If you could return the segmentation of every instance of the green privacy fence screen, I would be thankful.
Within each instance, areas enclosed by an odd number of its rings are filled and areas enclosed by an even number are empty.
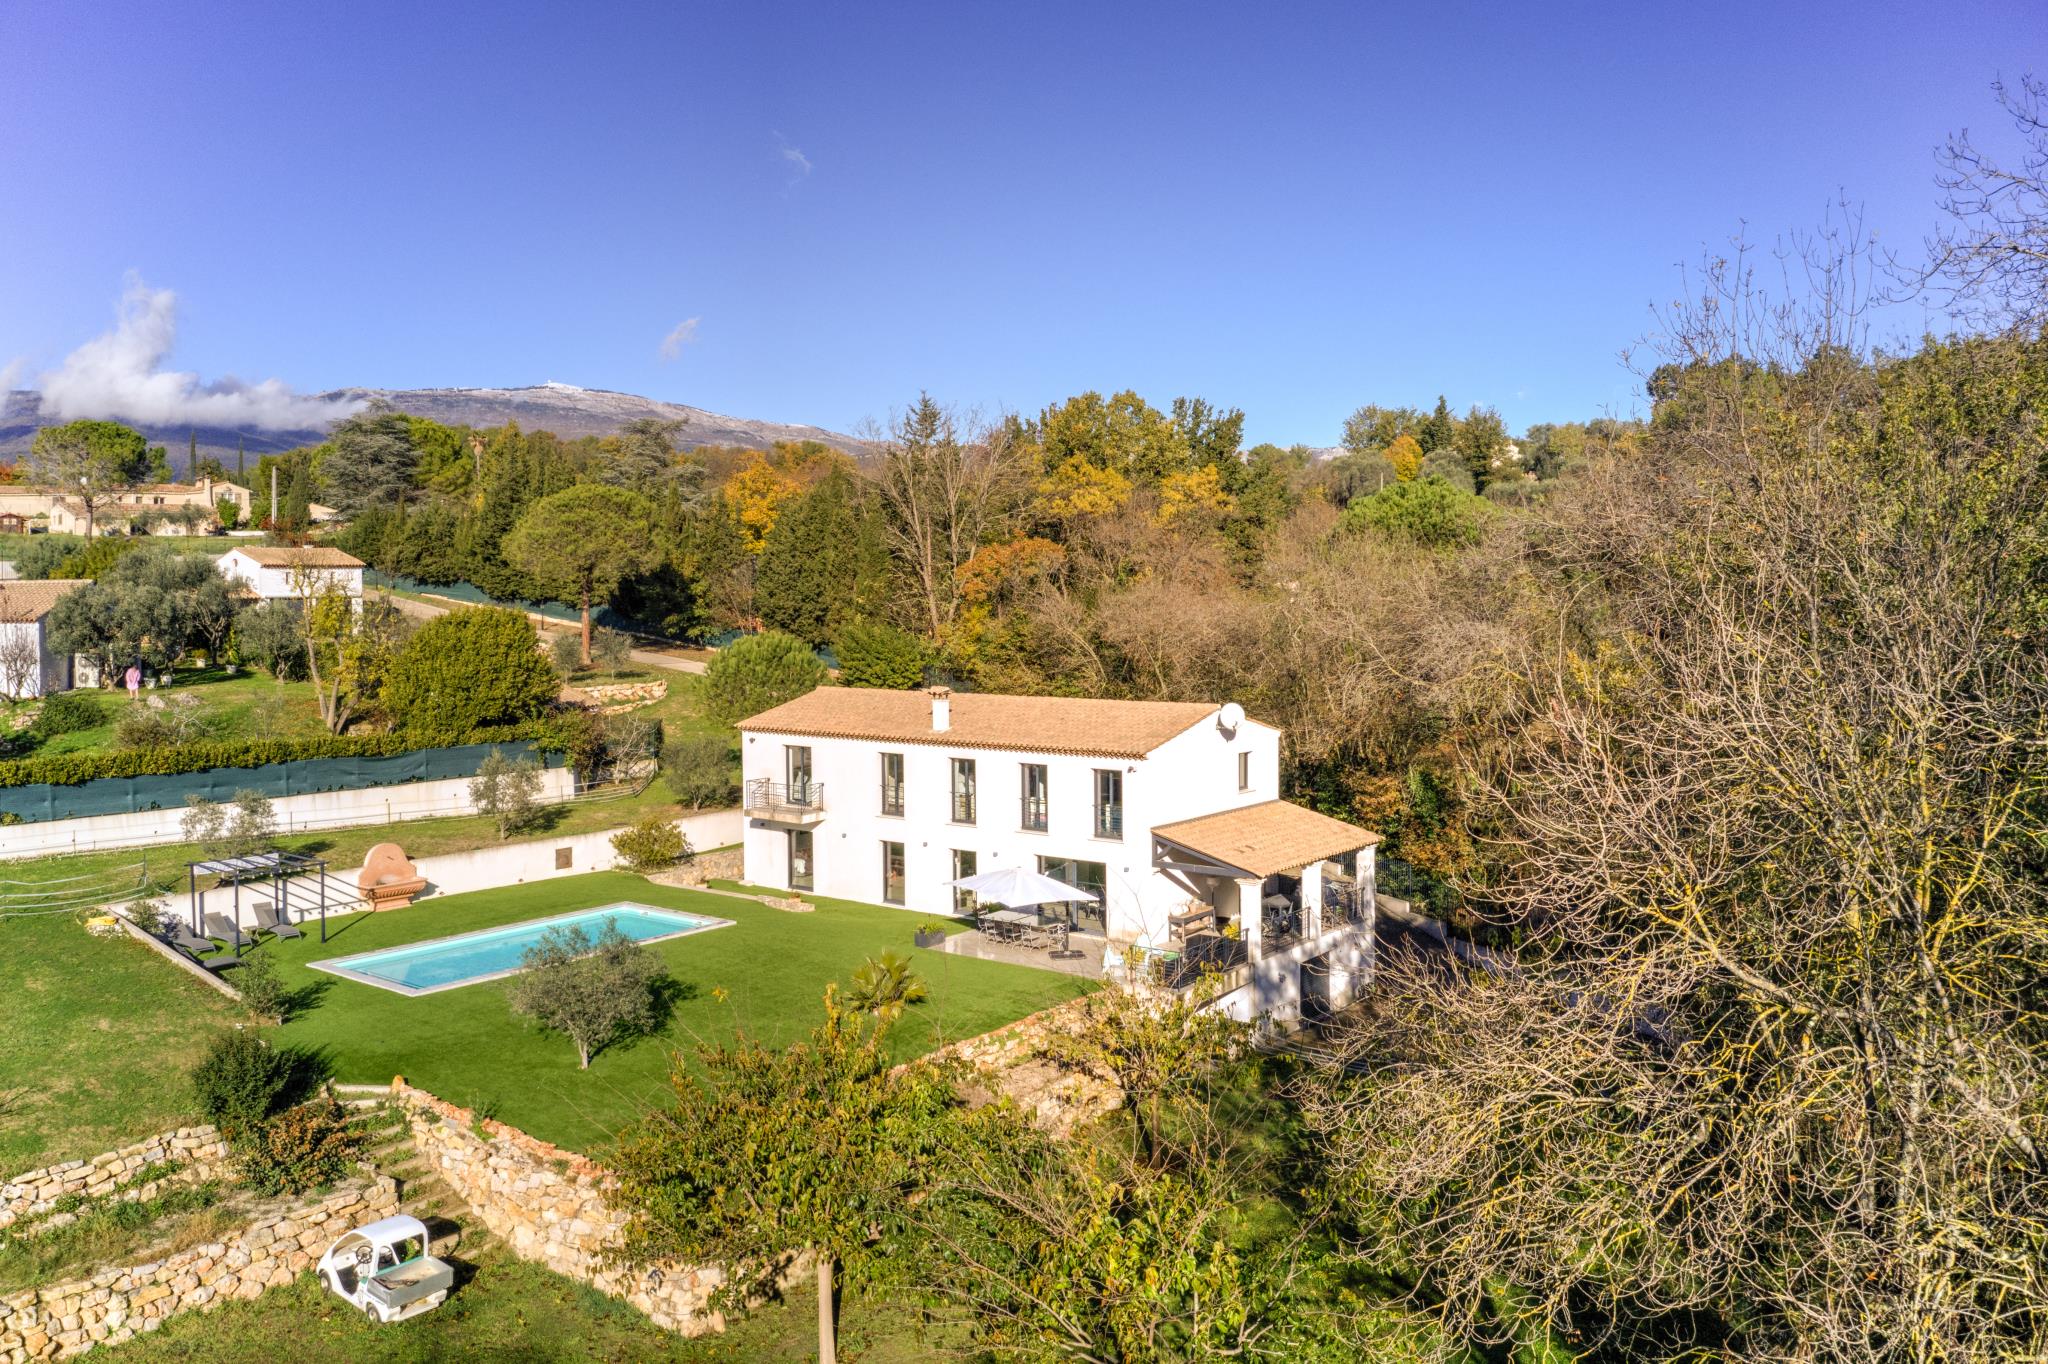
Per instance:
[[[473,776],[494,748],[513,760],[534,755],[546,766],[562,766],[566,755],[546,752],[534,741],[516,741],[423,749],[383,757],[342,757],[307,759],[251,767],[215,768],[186,773],[97,779],[74,785],[42,784],[0,788],[0,814],[25,823],[183,807],[193,795],[216,802],[231,801],[238,791],[255,790],[270,798]]]

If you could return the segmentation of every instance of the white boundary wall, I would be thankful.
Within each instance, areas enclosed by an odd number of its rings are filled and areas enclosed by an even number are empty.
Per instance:
[[[414,859],[419,873],[428,883],[417,902],[431,902],[431,898],[611,869],[618,865],[610,840],[620,829],[511,842],[468,851]],[[738,809],[689,815],[677,821],[693,849],[703,852],[740,843],[745,822]],[[354,895],[360,867],[328,872],[328,904],[336,913],[346,908]],[[235,896],[232,888],[216,888],[201,893],[201,912],[235,916]],[[268,883],[251,881],[241,889],[241,923],[251,925],[256,901],[271,899]],[[309,903],[317,902],[318,889],[303,882],[291,890],[289,902],[297,918],[304,920]],[[183,922],[190,913],[190,893],[175,889],[164,904],[168,915]],[[403,830],[394,830],[391,841],[404,845]],[[566,850],[568,866],[558,866],[559,854]]]
[[[470,777],[272,797],[280,833],[394,823],[423,818],[474,814],[469,794]],[[153,810],[48,821],[0,827],[0,859],[132,848],[182,841],[183,806]],[[561,801],[574,794],[574,773],[567,767],[543,769],[542,801]]]

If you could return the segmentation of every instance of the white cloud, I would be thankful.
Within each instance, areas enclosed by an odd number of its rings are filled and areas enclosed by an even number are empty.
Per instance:
[[[665,363],[679,359],[685,346],[695,342],[701,317],[690,317],[677,324],[664,338],[660,347],[660,357]]]
[[[17,358],[4,364],[0,364],[0,406],[4,406],[6,397],[16,386],[27,370],[28,364],[26,358]]]
[[[778,146],[777,156],[791,168],[793,177],[791,184],[809,175],[813,168],[813,163],[801,150],[794,146],[778,132],[774,134]]]
[[[321,399],[298,394],[279,379],[250,384],[228,375],[206,384],[195,374],[160,368],[175,342],[177,300],[172,290],[151,289],[132,273],[127,280],[115,327],[75,349],[58,368],[39,376],[43,416],[61,421],[83,418],[123,418],[149,425],[251,426],[264,429],[287,430],[320,427],[346,416],[361,406],[361,401]]]

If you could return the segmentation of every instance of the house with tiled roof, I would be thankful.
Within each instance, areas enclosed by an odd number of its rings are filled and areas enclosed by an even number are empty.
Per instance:
[[[54,652],[48,646],[46,618],[59,600],[73,590],[89,584],[89,580],[0,580],[0,693],[14,699],[37,697],[69,689],[73,684],[71,656]]]
[[[204,477],[192,483],[155,483],[123,488],[90,511],[74,497],[45,494],[49,529],[56,533],[85,534],[89,528],[96,535],[145,533],[174,534],[214,531],[221,525],[221,506],[233,505],[237,521],[246,523],[253,503],[252,492],[233,482]]]
[[[261,602],[276,600],[301,601],[336,589],[359,604],[362,597],[365,562],[341,550],[327,546],[239,546],[217,559],[218,570],[246,598]]]
[[[1202,966],[1222,988],[1222,1006],[1243,1017],[1292,1018],[1319,1003],[1342,1007],[1371,968],[1377,835],[1280,798],[1280,731],[1228,704],[1040,697],[824,686],[742,721],[745,877],[752,883],[948,916],[987,910],[955,882],[984,873],[1015,868],[1049,877],[1079,894],[1000,918],[1027,938],[1087,953],[1116,974],[1134,946],[1171,980],[1190,981]]]

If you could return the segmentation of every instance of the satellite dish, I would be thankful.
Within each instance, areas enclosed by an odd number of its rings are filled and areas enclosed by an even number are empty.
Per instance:
[[[1241,725],[1245,718],[1245,713],[1241,705],[1234,701],[1223,705],[1220,709],[1217,722],[1220,729],[1232,733]]]

